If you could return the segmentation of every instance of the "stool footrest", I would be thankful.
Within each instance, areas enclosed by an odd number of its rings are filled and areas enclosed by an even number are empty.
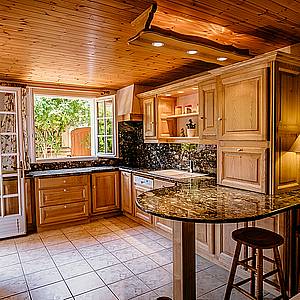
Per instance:
[[[256,273],[257,273],[257,272],[256,268],[255,268],[251,266],[245,262],[241,261],[238,261],[237,264],[240,265],[241,265],[247,269],[248,269]]]
[[[265,280],[265,278],[269,277],[277,273],[278,273],[279,270],[277,269],[274,270],[269,272],[263,275],[263,279]]]
[[[275,264],[275,260],[272,259],[268,257],[264,256],[263,255],[263,259],[274,264]]]
[[[248,292],[239,286],[238,286],[235,284],[233,284],[232,287],[233,287],[241,293],[253,300],[255,300],[257,299]]]
[[[264,279],[264,281],[270,285],[272,285],[274,287],[278,289],[280,289],[280,286],[272,281],[268,279]]]
[[[251,277],[246,279],[245,279],[234,284],[236,286],[240,286],[245,284],[250,281],[251,281]]]

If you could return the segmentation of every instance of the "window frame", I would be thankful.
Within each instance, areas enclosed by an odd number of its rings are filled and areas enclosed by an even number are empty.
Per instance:
[[[100,93],[79,91],[61,90],[52,89],[30,88],[29,91],[27,115],[28,115],[28,133],[29,155],[31,163],[43,163],[77,161],[86,161],[95,160],[99,158],[118,158],[118,147],[117,114],[116,110],[115,95],[103,96],[99,96]],[[91,111],[91,156],[75,156],[71,157],[49,158],[36,158],[35,139],[35,128],[34,111],[35,95],[39,96],[50,97],[60,97],[73,99],[75,98],[92,101],[90,105]],[[110,155],[98,153],[98,142],[97,135],[98,129],[96,128],[97,124],[96,113],[96,102],[103,99],[103,98],[112,99],[113,107],[113,146],[114,152]]]

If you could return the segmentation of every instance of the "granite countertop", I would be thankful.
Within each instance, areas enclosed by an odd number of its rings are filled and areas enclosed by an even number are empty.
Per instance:
[[[231,188],[216,185],[216,179],[211,177],[201,177],[197,179],[193,179],[187,184],[180,184],[174,187],[163,188],[150,191],[144,193],[137,198],[137,206],[144,211],[157,216],[169,219],[184,221],[189,221],[199,223],[222,223],[243,222],[261,219],[270,216],[286,211],[292,208],[296,208],[300,207],[300,190],[291,191],[273,196]]]

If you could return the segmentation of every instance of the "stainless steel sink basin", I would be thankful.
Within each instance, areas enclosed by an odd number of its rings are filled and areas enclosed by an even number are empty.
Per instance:
[[[165,170],[161,170],[148,172],[150,173],[162,176],[176,179],[185,178],[193,178],[198,177],[205,176],[208,174],[200,173],[194,173],[172,169],[169,169]]]

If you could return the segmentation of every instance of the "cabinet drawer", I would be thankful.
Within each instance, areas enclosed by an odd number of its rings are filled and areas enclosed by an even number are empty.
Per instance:
[[[218,175],[218,183],[223,185],[264,193],[266,193],[266,157],[267,149],[262,148],[234,147],[219,147],[218,154],[218,166],[219,170]]]
[[[140,219],[149,224],[152,224],[153,223],[152,218],[152,216],[148,213],[145,212],[140,209],[135,205],[135,217],[139,218]]]
[[[81,176],[65,176],[61,177],[45,178],[41,178],[37,179],[37,185],[38,189],[43,189],[60,187],[86,185],[88,182],[89,175],[83,175]]]
[[[173,222],[172,220],[158,217],[154,217],[154,223],[155,227],[156,227],[170,234],[172,234],[173,228]]]
[[[45,206],[58,205],[73,202],[88,200],[88,192],[87,187],[78,186],[78,187],[71,186],[69,187],[61,188],[45,190],[40,190],[39,193],[39,203],[41,207]]]
[[[40,208],[40,225],[44,225],[54,223],[66,222],[81,218],[88,217],[88,200],[83,202],[71,203],[69,204],[52,206]]]

